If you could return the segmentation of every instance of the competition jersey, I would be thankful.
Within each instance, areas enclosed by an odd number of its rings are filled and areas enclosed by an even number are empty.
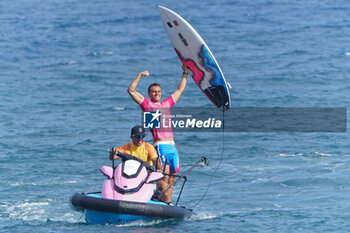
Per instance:
[[[157,158],[158,156],[156,151],[152,144],[144,142],[141,146],[137,146],[135,145],[131,142],[119,147],[118,150],[119,151],[122,153],[129,154],[136,157],[141,159],[143,161],[148,163],[152,166],[153,165],[152,160],[152,158]]]
[[[160,138],[173,138],[173,134],[171,124],[171,119],[170,115],[171,113],[171,108],[176,102],[172,94],[171,96],[164,100],[160,103],[155,103],[150,100],[149,99],[144,97],[140,104],[140,108],[141,107],[143,111],[155,111],[159,110],[162,114],[161,119],[161,124],[162,126],[166,125],[169,127],[162,127],[159,129],[150,129],[154,141]],[[165,116],[169,116],[169,117],[163,117]],[[165,124],[162,123],[164,122]]]

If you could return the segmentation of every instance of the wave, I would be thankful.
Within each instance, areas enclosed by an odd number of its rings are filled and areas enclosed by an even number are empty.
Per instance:
[[[16,187],[22,186],[25,185],[33,186],[37,186],[37,183],[31,182],[27,183],[29,182],[11,182],[10,181],[9,186]]]
[[[221,215],[216,215],[212,213],[206,212],[202,212],[204,213],[201,213],[194,215],[189,219],[194,220],[206,220],[213,219],[221,217]]]
[[[124,111],[125,109],[125,107],[116,106],[112,108],[116,111]]]
[[[19,219],[24,221],[28,221],[37,220],[43,221],[43,219],[46,221],[47,218],[43,218],[43,216],[45,213],[45,207],[49,206],[49,201],[31,202],[28,200],[23,201],[25,202],[13,203],[15,204],[9,203],[1,203],[0,208],[1,208],[3,213],[12,219]]]
[[[290,153],[292,154],[286,153],[281,153],[277,155],[280,157],[318,157],[322,156],[326,157],[339,156],[339,154],[326,153],[322,152],[317,152],[316,150],[316,152],[305,154],[307,153]],[[350,156],[345,154],[344,156]]]
[[[75,180],[69,180],[62,183],[67,184],[77,183],[77,181]]]
[[[108,55],[112,55],[115,53],[112,51],[106,51],[104,52],[93,52],[89,55],[93,56],[97,56]]]
[[[291,157],[302,156],[303,154],[302,153],[290,154],[281,153],[277,156],[284,157]]]
[[[124,227],[135,227],[150,226],[162,224],[165,222],[172,221],[174,220],[166,220],[156,219],[158,220],[153,220],[149,221],[145,220],[138,220],[126,223],[118,224],[114,225],[114,226],[119,228]]]
[[[326,153],[319,152],[315,152],[316,155],[325,156],[329,157],[334,156],[334,155]]]
[[[270,179],[262,178],[258,178],[250,182],[253,183],[265,183],[269,181],[270,181]]]
[[[74,60],[67,60],[69,61],[64,61],[60,64],[65,65],[72,65],[78,63]]]

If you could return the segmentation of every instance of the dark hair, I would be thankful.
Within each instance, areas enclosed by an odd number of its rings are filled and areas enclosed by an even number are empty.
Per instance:
[[[150,93],[151,87],[156,86],[157,86],[161,87],[159,83],[155,83],[151,84],[148,88],[148,93]]]

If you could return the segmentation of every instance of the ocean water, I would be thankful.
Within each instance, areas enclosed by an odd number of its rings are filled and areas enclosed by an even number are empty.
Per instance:
[[[172,48],[161,23],[155,1],[134,1],[20,0],[14,1],[2,0],[0,4],[0,114],[0,232],[287,232],[347,232],[350,228],[350,136],[348,132],[342,133],[174,133],[180,156],[181,170],[185,171],[204,154],[210,159],[210,166],[196,168],[188,176],[189,180],[179,204],[194,208],[197,215],[188,220],[162,220],[139,222],[121,225],[87,225],[81,214],[70,209],[68,202],[70,196],[77,192],[92,192],[101,190],[104,177],[99,171],[101,165],[110,165],[107,150],[112,146],[128,143],[130,127],[140,122],[140,109],[129,97],[125,89],[139,72],[148,69],[151,75],[140,82],[138,90],[145,95],[147,86],[153,82],[159,82],[163,88],[163,97],[169,96],[176,88],[182,73],[181,64]],[[161,3],[179,13],[193,25],[210,47],[231,86],[232,107],[348,107],[350,88],[348,76],[350,72],[350,6],[348,1],[340,0],[273,1],[269,0],[243,1],[181,1]],[[190,78],[185,91],[176,107],[212,107],[210,103]],[[205,197],[200,201],[208,187]]]

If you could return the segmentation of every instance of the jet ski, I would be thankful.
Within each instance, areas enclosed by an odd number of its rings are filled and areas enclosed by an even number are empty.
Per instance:
[[[163,193],[156,189],[156,182],[164,177],[164,175],[170,175],[155,171],[149,164],[133,156],[118,152],[117,155],[122,159],[122,163],[114,167],[114,160],[112,167],[108,166],[103,166],[99,169],[106,177],[101,192],[87,193],[77,193],[70,197],[70,205],[73,210],[83,212],[87,223],[92,224],[119,224],[137,220],[168,219],[185,219],[189,218],[194,214],[193,210],[182,206],[177,206],[186,181],[186,175],[198,164],[202,161],[207,162],[204,156],[181,176],[176,176],[178,177],[173,184],[166,189]],[[161,201],[161,196],[165,194],[170,188],[181,181],[183,180],[181,189],[175,205],[172,205]]]

